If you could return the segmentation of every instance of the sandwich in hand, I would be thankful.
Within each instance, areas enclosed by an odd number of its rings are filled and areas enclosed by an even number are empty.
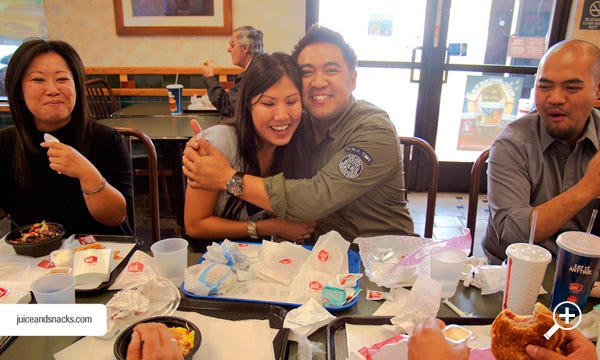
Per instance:
[[[534,309],[533,315],[522,316],[515,314],[508,309],[503,310],[496,318],[492,324],[491,329],[491,351],[497,360],[529,360],[530,358],[525,349],[528,344],[532,344],[546,348],[559,353],[566,340],[566,333],[564,329],[559,329],[547,340],[543,335],[555,324],[552,313],[547,307],[540,303],[536,303]],[[563,326],[559,319],[557,322]]]

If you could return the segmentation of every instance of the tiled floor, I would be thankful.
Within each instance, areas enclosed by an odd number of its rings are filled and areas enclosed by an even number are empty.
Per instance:
[[[468,194],[464,193],[438,193],[436,202],[433,235],[434,239],[446,239],[461,234],[461,229],[466,226],[468,203]],[[415,224],[415,231],[423,237],[424,231],[427,193],[413,192],[408,195],[410,212]],[[487,226],[489,212],[487,206],[487,195],[480,195],[477,210],[477,218],[475,234],[474,252],[474,256],[479,257],[484,256],[481,246],[481,242]]]
[[[436,204],[434,224],[434,239],[446,239],[461,234],[461,229],[466,226],[466,221],[468,206],[468,194],[458,193],[438,193]],[[415,231],[423,236],[424,232],[425,214],[427,193],[413,192],[408,195],[410,212],[415,224]],[[475,235],[474,256],[481,257],[483,253],[481,246],[481,241],[485,233],[488,219],[487,195],[480,195],[479,200]],[[146,217],[148,211],[144,211],[145,197],[136,197],[136,229],[139,236],[150,236],[150,224]],[[173,217],[161,217],[161,238],[175,236],[175,223]],[[4,235],[9,229],[8,219],[0,220],[0,236]]]

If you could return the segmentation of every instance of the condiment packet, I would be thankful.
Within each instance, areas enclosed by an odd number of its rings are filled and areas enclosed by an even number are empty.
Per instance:
[[[363,275],[362,273],[355,274],[351,273],[347,273],[349,274],[338,274],[336,277],[339,286],[349,288],[356,287],[358,282]]]
[[[324,286],[322,290],[322,303],[324,306],[337,307],[344,305],[346,302],[346,298],[347,296],[345,288],[340,288],[328,286]]]
[[[26,291],[17,289],[13,289],[5,287],[0,287],[0,304],[27,304],[31,302],[31,295],[30,291]]]
[[[310,299],[299,307],[288,312],[285,318],[283,327],[291,329],[290,336],[290,340],[296,341],[296,334],[307,337],[336,318],[314,299]]]
[[[112,249],[89,249],[74,253],[73,258],[73,274],[76,280],[76,285],[100,283],[109,280],[109,268]]]
[[[391,293],[374,290],[367,290],[366,299],[369,300],[391,300],[393,299],[391,295]]]

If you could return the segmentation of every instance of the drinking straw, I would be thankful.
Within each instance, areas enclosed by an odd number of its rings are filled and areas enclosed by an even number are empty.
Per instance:
[[[175,84],[178,84],[178,75],[179,75],[177,72],[175,79]]]
[[[529,244],[532,245],[534,244],[534,240],[536,224],[537,220],[537,210],[533,210],[531,227],[529,240]]]
[[[593,209],[590,220],[589,221],[586,232],[586,234],[590,234],[598,212],[598,209]]]

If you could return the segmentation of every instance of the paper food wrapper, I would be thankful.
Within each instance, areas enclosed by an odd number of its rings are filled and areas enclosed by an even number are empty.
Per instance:
[[[30,291],[26,291],[18,289],[13,289],[2,287],[0,287],[0,304],[27,304],[31,302],[31,295]]]
[[[108,280],[110,273],[109,269],[112,250],[110,249],[89,249],[87,250],[79,251],[73,254],[73,274],[76,280],[77,285],[93,283],[101,283]]]
[[[289,302],[292,303],[303,303],[309,299],[313,299],[320,303],[322,300],[322,290],[325,285],[335,286],[336,280],[335,276],[323,272],[315,271],[301,271],[293,280],[290,287]]]
[[[322,272],[334,276],[348,272],[348,251],[350,243],[343,238],[337,231],[331,231],[326,234],[320,236],[313,248],[308,258],[302,267],[301,272],[308,270]]]
[[[159,276],[157,263],[155,258],[142,251],[137,250],[131,257],[126,267],[123,269],[114,282],[109,288],[109,290],[117,290],[126,288],[135,285],[147,282]]]
[[[298,272],[307,259],[311,251],[301,246],[286,241],[279,243],[268,241],[263,241],[259,254],[259,261],[253,265],[252,269],[259,278],[269,281],[275,281],[287,285],[291,283],[292,279]]]
[[[371,345],[364,346],[355,351],[350,353],[348,359],[351,360],[387,360],[408,359],[408,335],[400,334]]]
[[[219,294],[223,294],[230,290],[237,282],[237,277],[235,273],[233,273],[230,267],[224,264],[207,261],[203,261],[202,263],[186,268],[184,275],[184,289],[196,295],[202,296]]]

